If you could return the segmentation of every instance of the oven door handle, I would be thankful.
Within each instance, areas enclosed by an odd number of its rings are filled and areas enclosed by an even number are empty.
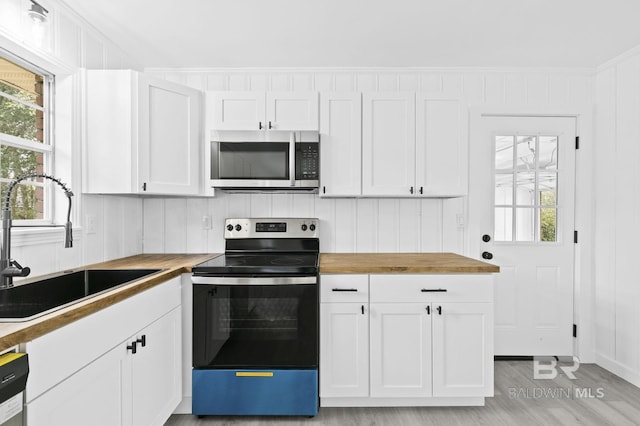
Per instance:
[[[311,284],[317,284],[317,276],[295,277],[219,277],[197,276],[192,276],[192,282],[196,285],[288,285]]]

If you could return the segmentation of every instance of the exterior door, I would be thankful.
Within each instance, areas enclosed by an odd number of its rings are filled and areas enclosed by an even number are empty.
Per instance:
[[[495,299],[495,354],[507,356],[555,355],[564,356],[573,354],[572,336],[573,308],[575,152],[576,121],[575,117],[477,116],[472,117],[471,127],[469,216],[471,253],[484,258],[500,266],[501,272],[496,276]]]

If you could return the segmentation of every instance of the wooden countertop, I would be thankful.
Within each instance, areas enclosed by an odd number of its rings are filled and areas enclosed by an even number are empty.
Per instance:
[[[31,340],[134,295],[179,275],[191,272],[191,267],[219,255],[217,254],[143,254],[81,267],[74,269],[164,269],[161,272],[81,302],[72,305],[32,320],[23,322],[0,322],[0,351]]]
[[[320,273],[325,274],[378,274],[401,273],[415,274],[464,273],[489,273],[500,272],[498,266],[452,253],[323,253],[320,257]]]

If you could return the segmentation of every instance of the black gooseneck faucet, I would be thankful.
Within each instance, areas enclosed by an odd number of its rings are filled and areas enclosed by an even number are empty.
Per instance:
[[[17,261],[11,259],[11,235],[12,221],[10,203],[10,197],[16,185],[24,180],[32,178],[42,178],[50,180],[59,185],[64,191],[68,199],[68,203],[67,220],[65,226],[65,248],[72,248],[72,225],[70,219],[73,192],[63,183],[58,179],[48,175],[35,173],[22,176],[12,181],[8,186],[1,215],[2,225],[2,245],[0,249],[0,288],[7,288],[13,286],[13,277],[27,277],[30,273],[30,268],[21,266]]]

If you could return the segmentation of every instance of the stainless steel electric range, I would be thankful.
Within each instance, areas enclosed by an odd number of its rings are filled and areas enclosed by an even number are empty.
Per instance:
[[[198,415],[298,415],[315,416],[318,411],[318,367],[319,315],[318,274],[319,244],[317,219],[281,218],[275,219],[227,219],[225,225],[225,254],[193,267],[193,398],[192,413]]]

